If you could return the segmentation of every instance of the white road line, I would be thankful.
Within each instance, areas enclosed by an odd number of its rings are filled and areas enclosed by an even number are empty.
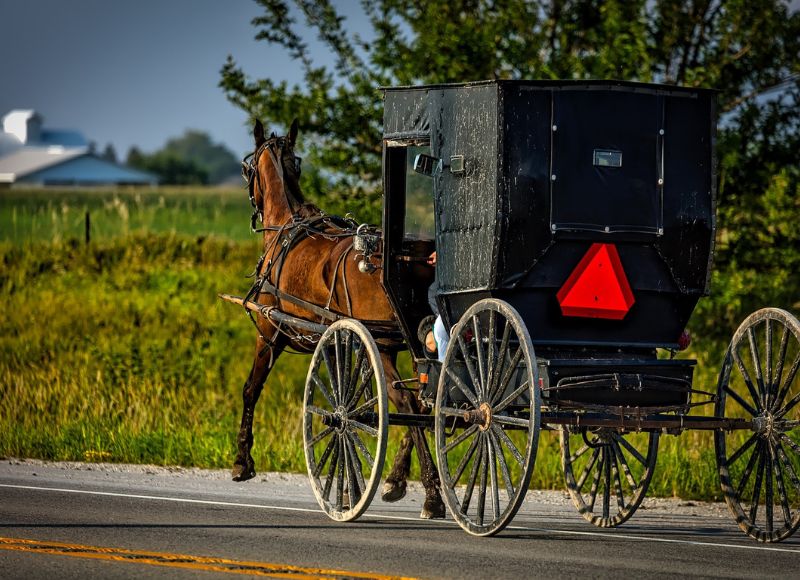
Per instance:
[[[646,542],[668,543],[708,547],[781,552],[800,554],[800,549],[784,547],[768,546],[761,544],[729,544],[725,543],[631,535],[612,532],[562,530],[524,526],[510,526],[505,529],[512,530],[565,535],[622,539]],[[269,510],[321,514],[319,509],[267,505],[173,497],[71,489],[9,484],[0,484],[0,488],[8,488],[113,497],[140,499],[194,504],[252,508]],[[381,514],[363,514],[362,518],[385,519],[423,523],[419,518]],[[447,520],[428,520],[424,523],[444,525],[456,527],[457,523]]]

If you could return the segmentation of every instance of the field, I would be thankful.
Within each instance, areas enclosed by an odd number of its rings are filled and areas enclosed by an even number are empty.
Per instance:
[[[0,455],[65,460],[133,462],[210,467],[231,467],[241,408],[241,387],[248,373],[254,344],[252,326],[242,311],[217,299],[217,292],[244,293],[260,249],[257,237],[249,232],[249,204],[245,191],[177,189],[153,191],[0,191],[0,426]],[[273,372],[256,410],[254,459],[258,470],[305,471],[300,432],[300,400],[309,357],[284,355]],[[710,436],[688,432],[679,438],[663,436],[651,494],[698,498],[715,497],[719,494]],[[533,486],[563,488],[557,437],[551,432],[542,434]],[[699,384],[712,384],[717,367],[700,363]],[[720,360],[719,351],[688,353],[704,360]],[[86,212],[91,221],[91,242],[83,241]],[[392,457],[401,432],[394,428],[388,458]],[[407,358],[402,363],[407,374],[410,365]]]

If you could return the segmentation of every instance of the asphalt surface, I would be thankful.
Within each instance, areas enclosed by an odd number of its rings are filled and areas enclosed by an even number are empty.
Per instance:
[[[531,491],[512,525],[495,538],[471,538],[451,520],[425,521],[418,519],[422,498],[420,487],[412,485],[404,501],[385,505],[378,497],[360,521],[344,524],[331,521],[318,508],[305,476],[286,474],[263,474],[246,483],[230,482],[227,472],[112,465],[51,463],[7,459],[0,462],[0,578],[198,578],[229,577],[231,573],[294,578],[318,577],[515,578],[705,577],[744,578],[797,578],[800,561],[800,535],[776,545],[760,545],[740,533],[725,505],[647,499],[634,518],[618,529],[603,530],[592,527],[578,515],[565,493]]]

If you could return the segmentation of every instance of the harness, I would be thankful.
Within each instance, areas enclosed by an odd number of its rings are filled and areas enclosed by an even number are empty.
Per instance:
[[[288,141],[284,138],[273,135],[253,153],[245,157],[242,162],[242,174],[246,181],[253,210],[251,217],[251,231],[256,232],[274,231],[276,235],[262,253],[252,274],[255,279],[243,302],[256,301],[261,294],[269,294],[275,297],[276,303],[272,308],[281,309],[282,302],[287,302],[313,313],[322,322],[330,323],[341,318],[352,317],[352,307],[347,284],[345,261],[352,253],[355,259],[361,258],[363,264],[370,264],[369,272],[376,268],[370,261],[371,256],[378,256],[376,243],[363,243],[362,238],[376,239],[379,234],[376,229],[364,224],[359,226],[355,220],[331,215],[311,206],[300,206],[287,189],[287,182],[282,159]],[[280,276],[287,256],[304,239],[322,237],[333,242],[349,238],[350,242],[337,258],[330,281],[327,301],[324,307],[299,298],[279,289]],[[256,202],[255,187],[262,187],[258,166],[259,160],[264,151],[268,153],[280,179],[285,200],[292,214],[285,224],[256,227],[264,220],[263,212]],[[251,311],[245,310],[269,349],[273,347],[278,333],[282,333],[297,344],[314,345],[320,337],[316,334],[304,334],[283,324],[276,325],[276,332],[270,339],[261,335],[257,322]],[[338,312],[331,308],[339,277],[342,282],[347,312]],[[379,326],[392,326],[390,321],[361,321]],[[299,177],[301,159],[294,155],[294,169]],[[304,218],[299,210],[304,208],[312,213]]]

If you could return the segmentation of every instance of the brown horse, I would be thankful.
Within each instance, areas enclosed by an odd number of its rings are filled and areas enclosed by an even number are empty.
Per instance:
[[[295,119],[287,137],[265,136],[263,125],[257,120],[254,128],[255,150],[248,166],[250,194],[254,209],[254,224],[259,221],[264,233],[264,253],[257,269],[257,278],[268,282],[287,294],[356,319],[382,321],[393,321],[394,317],[377,271],[361,272],[353,259],[343,259],[353,246],[353,235],[327,236],[296,236],[287,249],[281,250],[286,233],[292,224],[323,215],[319,208],[305,202],[299,184],[299,159],[293,154],[299,125]],[[303,352],[312,351],[314,344],[281,331],[269,320],[259,316],[255,321],[258,332],[254,363],[243,389],[243,413],[238,439],[238,452],[232,472],[233,480],[243,481],[256,476],[252,455],[254,409],[265,382],[277,358],[287,346]],[[421,518],[444,518],[444,506],[439,491],[439,478],[423,430],[412,426],[404,437],[391,471],[386,480],[382,494],[383,501],[397,501],[405,495],[412,449],[416,446],[426,495]],[[301,306],[276,298],[272,293],[252,292],[248,298],[265,305],[274,305],[287,314],[313,320],[314,314]],[[388,396],[400,413],[419,413],[420,405],[411,392],[389,388]],[[381,356],[388,385],[399,378],[393,353],[384,352]]]

